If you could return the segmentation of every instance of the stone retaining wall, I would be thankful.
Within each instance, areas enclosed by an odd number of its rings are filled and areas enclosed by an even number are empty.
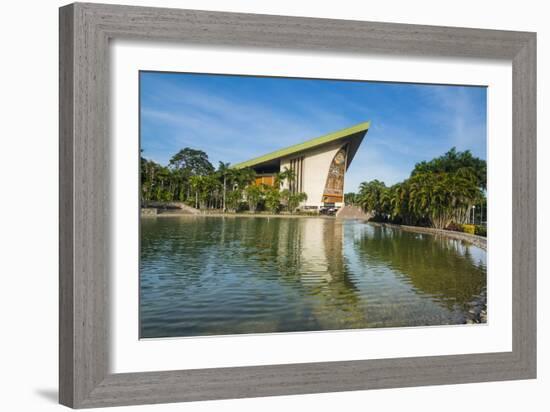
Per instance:
[[[144,216],[157,216],[158,212],[159,211],[155,208],[141,208],[141,215]]]
[[[373,216],[369,213],[365,213],[361,207],[357,206],[346,205],[339,209],[337,213],[336,212],[336,217],[340,219],[365,219],[367,220]]]
[[[194,208],[182,202],[164,202],[151,201],[147,202],[143,202],[142,209],[156,208],[161,214],[163,210],[169,210],[178,212],[184,214],[188,214],[199,215],[201,214],[200,210]]]

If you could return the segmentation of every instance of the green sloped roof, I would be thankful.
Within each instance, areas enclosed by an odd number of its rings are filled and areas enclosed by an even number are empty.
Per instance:
[[[287,156],[325,144],[348,136],[360,132],[369,130],[370,125],[370,121],[362,123],[311,139],[301,143],[278,150],[234,165],[232,167],[237,169],[254,166],[263,163],[279,158]]]

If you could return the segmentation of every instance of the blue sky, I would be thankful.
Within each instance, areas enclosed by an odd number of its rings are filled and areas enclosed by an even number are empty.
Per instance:
[[[219,161],[237,163],[315,137],[368,120],[373,122],[346,175],[345,192],[355,191],[361,182],[376,179],[392,184],[407,178],[417,162],[431,159],[444,153],[454,146],[459,150],[470,149],[475,156],[486,159],[486,88],[474,87],[299,79],[147,72],[141,72],[140,77],[141,145],[144,157],[166,165],[173,154],[185,147],[204,150],[215,167]]]

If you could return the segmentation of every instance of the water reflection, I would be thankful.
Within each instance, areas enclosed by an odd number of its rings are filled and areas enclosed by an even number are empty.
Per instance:
[[[361,222],[316,218],[186,217],[142,218],[140,281],[141,337],[189,336],[223,334],[322,330],[379,327],[451,324],[464,323],[470,310],[482,300],[486,281],[486,257],[484,251],[457,241],[373,226]]]

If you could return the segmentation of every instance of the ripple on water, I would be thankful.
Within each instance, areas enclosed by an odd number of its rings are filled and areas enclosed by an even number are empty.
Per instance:
[[[355,221],[303,218],[228,218],[211,217],[195,219],[173,217],[160,219],[143,219],[141,231],[140,292],[141,337],[160,337],[300,331],[452,324],[465,323],[469,310],[483,302],[486,284],[486,252],[459,241],[374,226]]]

